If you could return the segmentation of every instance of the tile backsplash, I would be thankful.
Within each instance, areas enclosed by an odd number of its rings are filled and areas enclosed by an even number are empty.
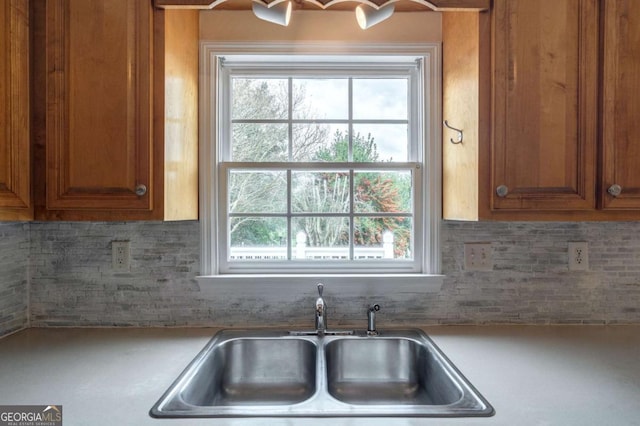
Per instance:
[[[640,222],[564,222],[560,223],[532,222],[444,222],[443,227],[443,271],[448,276],[437,301],[424,318],[428,322],[474,323],[582,323],[591,324],[640,323]],[[463,267],[463,242],[492,241],[494,269],[489,272],[464,272]],[[569,271],[568,242],[587,241],[589,271]]]
[[[28,271],[29,247],[29,225],[21,223],[6,223],[0,222],[0,336],[19,330],[27,326],[28,322]]]
[[[315,286],[312,282],[280,298],[265,297],[268,291],[222,293],[214,287],[199,284],[195,279],[199,272],[199,222],[147,222],[91,223],[49,222],[41,223],[0,225],[2,261],[0,333],[25,326],[28,311],[32,326],[191,326],[291,325],[311,326]],[[640,323],[640,223],[632,222],[446,222],[442,223],[442,270],[446,277],[440,293],[418,293],[396,292],[374,296],[383,307],[378,317],[380,325],[519,323],[530,324],[563,323],[592,324]],[[351,324],[364,326],[366,302],[360,298],[341,297],[338,289],[326,289],[332,326]],[[493,271],[470,272],[464,270],[464,242],[491,242]],[[588,241],[590,271],[569,271],[567,242]],[[131,240],[131,270],[126,272],[114,271],[111,262],[111,244],[113,240]]]

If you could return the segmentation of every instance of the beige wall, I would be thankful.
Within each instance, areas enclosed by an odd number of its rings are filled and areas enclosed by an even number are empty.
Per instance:
[[[436,12],[414,12],[396,13],[389,19],[365,31],[360,29],[356,21],[354,12],[338,11],[294,11],[289,27],[284,27],[257,19],[251,11],[241,11],[212,10],[200,12],[200,39],[214,41],[244,41],[248,42],[271,41],[340,41],[374,43],[399,43],[442,42],[441,14]]]

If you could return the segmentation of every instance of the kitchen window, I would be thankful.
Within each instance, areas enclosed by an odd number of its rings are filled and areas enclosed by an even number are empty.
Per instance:
[[[202,161],[203,274],[222,276],[333,274],[340,275],[431,274],[438,273],[439,155],[435,137],[439,131],[432,127],[438,117],[435,48],[420,48],[421,54],[378,52],[373,48],[352,47],[351,54],[318,52],[288,54],[286,45],[252,52],[251,46],[209,45],[204,47]]]

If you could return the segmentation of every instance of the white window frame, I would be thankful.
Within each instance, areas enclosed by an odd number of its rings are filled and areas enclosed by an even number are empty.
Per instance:
[[[441,171],[441,125],[440,101],[441,97],[440,44],[388,44],[384,45],[313,43],[219,43],[206,41],[201,43],[200,120],[200,211],[201,235],[201,276],[198,281],[213,281],[219,284],[259,283],[295,281],[299,283],[301,279],[323,279],[326,283],[334,279],[338,283],[361,282],[370,286],[373,282],[390,282],[395,287],[404,283],[424,289],[427,283],[433,291],[440,286],[443,278],[440,274]],[[286,56],[289,61],[292,55],[301,62],[316,61],[316,66],[326,64],[327,70],[335,69],[334,65],[324,62],[329,55],[339,62],[352,61],[377,62],[377,58],[384,57],[390,65],[412,58],[420,62],[419,92],[424,93],[418,129],[422,134],[423,146],[418,161],[424,165],[419,184],[425,193],[416,209],[422,209],[422,223],[414,223],[416,245],[420,242],[423,254],[418,267],[407,271],[395,270],[358,270],[340,271],[332,270],[328,273],[306,272],[302,270],[291,270],[284,274],[258,269],[249,273],[222,272],[216,255],[219,251],[219,232],[227,232],[218,221],[218,165],[221,159],[217,141],[225,135],[225,129],[219,124],[218,111],[221,102],[229,103],[219,85],[219,76],[222,61],[244,60],[243,66],[258,66],[265,61],[275,62]],[[246,61],[249,56],[254,59],[259,55],[258,62]]]

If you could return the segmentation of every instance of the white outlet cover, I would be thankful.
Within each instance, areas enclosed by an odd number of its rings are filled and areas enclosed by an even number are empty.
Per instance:
[[[589,271],[589,263],[588,242],[569,242],[568,245],[568,262],[569,270],[576,271]]]
[[[130,241],[112,241],[112,266],[114,270],[119,271],[128,271],[130,268]]]
[[[464,243],[464,269],[468,271],[489,271],[493,270],[492,249],[491,243]]]

